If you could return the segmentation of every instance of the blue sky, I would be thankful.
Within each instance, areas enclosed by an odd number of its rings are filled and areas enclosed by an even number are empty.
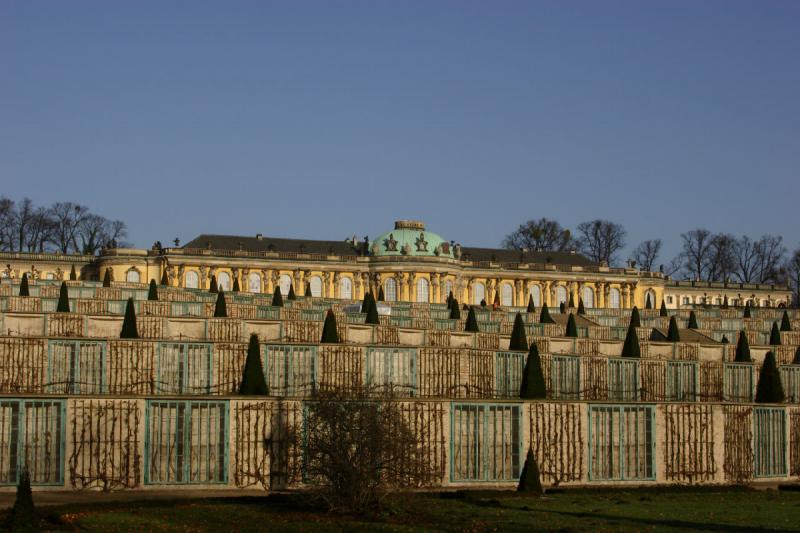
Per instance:
[[[471,245],[493,246],[525,219],[547,216],[569,227],[600,216],[626,225],[629,244],[660,236],[666,243],[664,262],[679,248],[679,233],[697,227],[742,234],[781,233],[791,249],[800,245],[800,1],[467,2],[419,1],[314,2],[7,1],[0,4],[0,194],[44,203],[71,199],[129,224],[131,242],[141,246],[205,232],[334,239],[382,233],[398,218],[419,218],[447,238]]]

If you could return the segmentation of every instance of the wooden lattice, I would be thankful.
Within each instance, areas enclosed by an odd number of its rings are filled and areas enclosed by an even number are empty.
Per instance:
[[[695,483],[712,481],[718,471],[714,454],[714,423],[712,406],[695,404],[677,405],[666,404],[663,408],[665,422],[662,446],[664,455],[665,475],[666,479],[683,483]]]
[[[563,483],[582,480],[585,469],[585,444],[583,438],[582,418],[580,404],[558,403],[537,403],[530,404],[529,443],[537,461],[542,481],[556,485]]]
[[[726,480],[735,483],[743,483],[752,479],[754,472],[754,461],[752,435],[753,427],[753,408],[748,406],[739,406],[727,405],[723,407],[724,417],[724,461],[723,468]]]

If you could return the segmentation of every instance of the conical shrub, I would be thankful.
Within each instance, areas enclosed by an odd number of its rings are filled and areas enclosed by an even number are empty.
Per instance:
[[[791,323],[787,311],[784,311],[781,322],[780,331],[791,331]]]
[[[572,292],[570,292],[569,297],[569,308],[571,308],[571,309],[575,307],[574,298],[574,296]]]
[[[689,317],[688,324],[688,329],[699,329],[696,315],[694,311],[692,310]]]
[[[769,351],[766,355],[765,359],[760,371],[756,392],[755,403],[781,403],[785,400],[785,395],[775,357],[773,352]]]
[[[774,346],[781,345],[781,337],[777,322],[773,322],[770,334],[770,338],[769,345]]]
[[[453,299],[454,299],[452,291],[450,291],[446,299],[447,308],[449,309],[452,307]]]
[[[158,296],[158,291],[156,283],[154,279],[151,279],[149,285],[148,291],[148,295],[147,299],[150,301],[158,301],[159,297]]]
[[[735,356],[735,362],[752,362],[749,344],[747,336],[745,330],[741,330],[739,336],[736,349]]]
[[[680,336],[678,327],[677,322],[674,315],[670,318],[667,336],[667,342],[680,342]]]
[[[69,277],[70,281],[77,281],[77,273],[75,267],[75,265],[72,265],[71,268]]]
[[[480,301],[480,306],[483,308],[485,308],[487,305],[485,298]]]
[[[546,388],[543,374],[541,366],[541,362],[537,344],[533,341],[530,346],[521,381],[520,390],[520,398],[525,399],[546,399]]]
[[[369,312],[370,308],[370,301],[372,297],[372,292],[370,291],[365,293],[360,309],[360,313],[361,313],[365,314]]]
[[[721,341],[722,344],[729,344],[730,341],[729,340],[726,335],[723,335]]]
[[[645,309],[651,309],[654,307],[653,306],[649,292],[646,296]]]
[[[451,305],[450,312],[450,319],[459,320],[461,317],[460,309],[459,306],[458,301],[454,298]]]
[[[330,308],[327,312],[322,331],[321,343],[333,343],[337,344],[340,342],[337,327],[336,319],[334,314]]]
[[[240,293],[240,286],[238,277],[237,275],[234,279],[232,287],[232,292],[238,293],[239,291]]]
[[[375,325],[379,325],[380,323],[378,310],[377,303],[374,298],[371,291],[368,294],[369,299],[365,322],[366,324]]]
[[[296,297],[295,292],[293,286],[293,284],[290,284],[290,286],[287,297],[288,300],[292,301],[296,300]]]
[[[529,448],[520,477],[517,490],[520,492],[528,493],[532,495],[540,496],[544,493],[541,483],[539,469],[531,448]]]
[[[524,323],[520,313],[516,313],[509,345],[509,350],[522,351],[527,351],[529,347],[527,341]]]
[[[62,281],[60,289],[59,297],[57,305],[57,313],[69,313],[70,311],[68,288],[66,282]]]
[[[23,467],[20,473],[14,505],[8,514],[6,526],[8,531],[13,532],[36,532],[40,531],[40,524],[34,504],[32,496],[29,473],[27,467]]]
[[[479,332],[479,328],[476,315],[474,308],[470,306],[468,314],[465,325],[465,332]]]
[[[641,321],[640,314],[638,308],[639,307],[634,306],[631,313],[631,316],[629,324],[633,325],[635,327],[641,327]]]
[[[102,287],[110,287],[111,285],[111,271],[108,267],[105,271],[104,276],[102,282]]]
[[[668,315],[667,308],[664,300],[662,298],[662,301],[660,309],[660,314],[659,312],[660,317],[667,317]]]
[[[729,303],[727,295],[725,295],[723,299],[722,305],[722,309],[728,309],[729,307]]]
[[[621,355],[622,357],[637,358],[641,357],[640,345],[639,342],[636,328],[631,325],[629,325],[623,346]]]
[[[226,301],[224,295],[224,290],[220,289],[217,294],[217,299],[215,303],[214,318],[225,318],[229,315],[227,315]]]
[[[743,318],[752,318],[751,314],[751,310],[750,305],[748,302],[745,306],[744,312],[743,314]]]
[[[800,365],[800,347],[799,345],[795,352],[792,364],[796,365]]]
[[[212,275],[210,281],[209,288],[209,292],[212,293],[218,293],[219,291],[217,282],[216,277],[215,275]]]
[[[539,323],[546,324],[554,324],[555,320],[550,316],[548,306],[543,305],[541,311],[539,319]]]
[[[304,295],[307,298],[312,298],[313,296],[311,288],[310,283],[306,283]]]
[[[561,314],[565,314],[566,310],[566,304],[563,302],[562,301],[559,305],[559,313]]]
[[[582,298],[579,298],[579,300],[577,312],[578,315],[584,315],[587,313],[586,312]]]
[[[162,275],[160,281],[160,285],[165,286],[169,286],[169,282],[167,273],[166,268],[162,273]]]
[[[276,286],[275,289],[272,300],[271,305],[275,307],[283,307],[283,298],[282,298],[280,286]]]
[[[125,339],[138,339],[139,337],[137,326],[136,316],[134,302],[133,298],[129,298],[127,301],[123,322],[120,334],[120,338]]]
[[[535,307],[532,295],[529,295],[529,298],[526,310],[527,313],[535,313]]]
[[[498,307],[500,306],[499,291],[495,291],[494,299],[493,301],[493,305],[494,307]]]
[[[576,324],[575,317],[571,312],[568,317],[565,333],[565,337],[574,338],[578,338],[578,333]]]
[[[378,293],[378,297],[377,299],[382,302],[386,300],[385,299],[384,290],[382,286],[379,289]]]
[[[27,273],[23,273],[20,284],[18,296],[22,297],[29,297],[30,295],[28,278]]]
[[[244,395],[263,395],[265,396],[269,394],[262,366],[259,340],[257,334],[251,334],[249,342],[247,355],[241,383],[239,389],[239,394]]]

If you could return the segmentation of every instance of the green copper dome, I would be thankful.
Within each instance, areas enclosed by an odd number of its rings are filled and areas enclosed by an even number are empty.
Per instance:
[[[425,257],[442,257],[453,258],[453,250],[450,243],[437,234],[426,230],[423,222],[403,220],[404,221],[396,221],[394,230],[383,234],[373,241],[370,251],[373,256],[400,256]]]

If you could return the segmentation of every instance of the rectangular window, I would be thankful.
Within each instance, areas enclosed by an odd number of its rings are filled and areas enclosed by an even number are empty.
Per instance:
[[[800,403],[800,365],[784,365],[780,367],[781,379],[784,389],[786,400],[791,403]]]
[[[17,485],[19,473],[27,466],[32,484],[41,485],[63,485],[63,463],[65,426],[64,404],[63,400],[0,400],[0,485]]]
[[[724,393],[724,401],[731,402],[743,402],[748,403],[753,401],[754,383],[754,366],[750,363],[724,363],[724,385],[723,389]]]
[[[639,363],[637,360],[615,359],[608,359],[608,396],[609,400],[618,401],[638,401],[639,397]]]
[[[655,478],[654,455],[654,410],[652,406],[590,406],[589,415],[589,480],[651,480]]]
[[[550,377],[551,383],[552,399],[565,400],[579,400],[581,391],[580,384],[580,358],[575,356],[558,356],[554,355],[551,359],[551,370]]]
[[[499,404],[453,404],[451,415],[451,438],[453,452],[451,456],[451,481],[515,481],[519,478],[521,467],[520,462],[521,434],[520,421],[520,406]]]
[[[689,361],[667,361],[666,372],[666,401],[697,401],[697,389],[699,365],[695,362]]]
[[[299,345],[265,345],[262,366],[265,372],[270,395],[281,396],[310,396],[316,389],[317,355],[317,348],[313,346]]]
[[[147,407],[147,422],[145,440],[145,484],[200,484],[227,483],[228,443],[228,403],[224,401],[149,401]]]
[[[203,343],[175,343],[163,342],[158,344],[156,387],[156,393],[165,394],[209,394],[212,384],[212,345]]]
[[[414,396],[416,392],[416,350],[412,348],[389,348],[376,347],[366,349],[366,386],[371,390],[376,389],[406,395]]]
[[[517,352],[497,352],[495,363],[495,396],[501,398],[519,398],[520,393],[521,381],[524,370],[526,354]]]
[[[104,392],[104,373],[106,365],[105,359],[106,355],[105,343],[98,341],[83,341],[51,340],[48,344],[48,359],[47,382],[45,386],[45,392],[55,394],[100,394]]]
[[[788,475],[786,451],[787,446],[786,431],[786,414],[783,408],[775,408],[755,407],[754,412],[754,450],[755,454],[754,473],[755,477],[782,477]]]

